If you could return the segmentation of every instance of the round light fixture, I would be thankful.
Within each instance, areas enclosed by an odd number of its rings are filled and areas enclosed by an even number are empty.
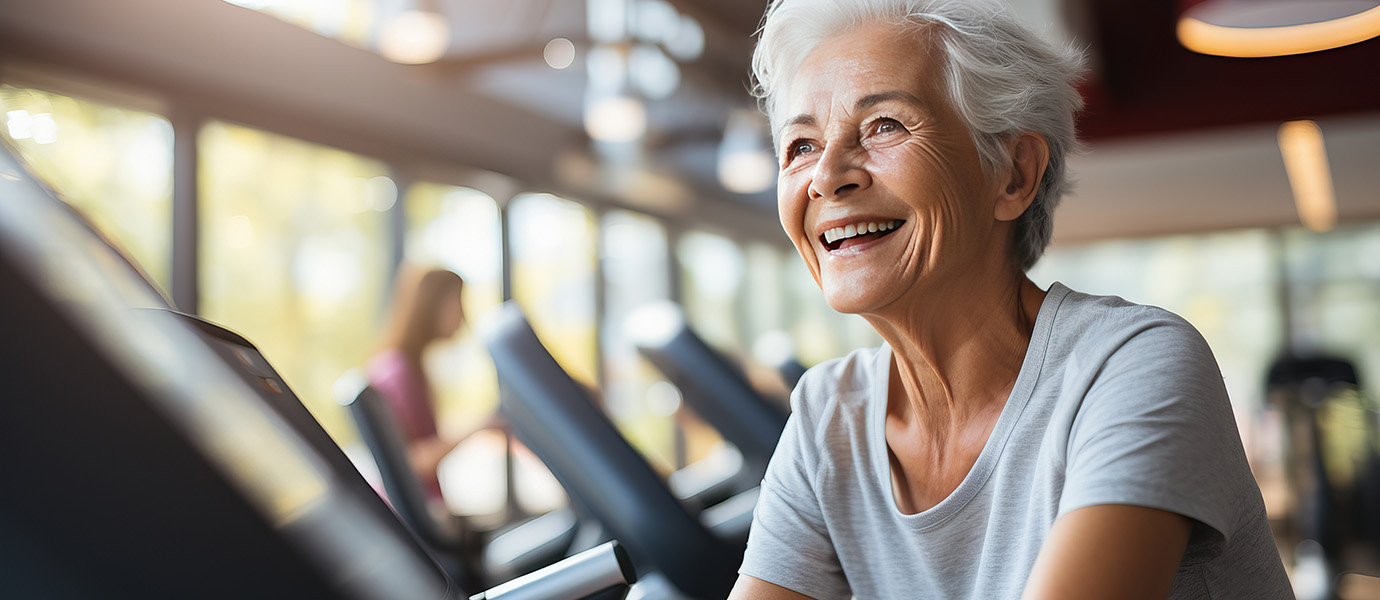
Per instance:
[[[1309,53],[1350,45],[1380,36],[1380,0],[1186,0],[1181,3],[1180,18],[1177,27],[1178,40],[1187,48],[1197,53],[1233,57],[1268,57]]]
[[[543,55],[544,59],[548,65],[554,69],[561,70],[569,67],[574,62],[576,50],[573,43],[569,39],[557,37],[549,41],[544,48]]]
[[[584,117],[584,125],[590,136],[595,140],[609,142],[629,142],[637,140],[645,133],[647,118],[645,107],[638,99],[628,96],[618,95],[593,99],[588,102]]]
[[[729,116],[724,135],[718,149],[717,173],[720,183],[729,191],[740,194],[756,194],[770,189],[777,181],[778,169],[775,155],[771,149],[765,123],[760,113],[754,110],[734,110]]]
[[[435,12],[415,10],[410,10],[399,14],[388,22],[380,34],[379,45],[379,53],[390,61],[403,64],[425,64],[435,62],[445,55],[450,43],[450,29],[445,17]]]
[[[776,182],[777,166],[775,158],[770,151],[749,149],[719,155],[717,171],[720,183],[729,191],[740,194],[754,194],[769,190]]]

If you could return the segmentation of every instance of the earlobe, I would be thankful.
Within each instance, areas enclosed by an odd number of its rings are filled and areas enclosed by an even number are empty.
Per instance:
[[[1012,221],[1019,217],[1032,203],[1040,186],[1049,158],[1049,148],[1044,136],[1031,132],[1022,132],[1011,144],[1011,162],[1007,171],[1005,185],[997,199],[994,216],[1001,221]]]

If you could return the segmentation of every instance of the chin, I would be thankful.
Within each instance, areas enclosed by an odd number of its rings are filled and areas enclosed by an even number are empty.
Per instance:
[[[833,309],[838,312],[848,314],[861,314],[875,307],[875,299],[865,291],[846,285],[830,285],[826,284],[823,289],[826,302]]]

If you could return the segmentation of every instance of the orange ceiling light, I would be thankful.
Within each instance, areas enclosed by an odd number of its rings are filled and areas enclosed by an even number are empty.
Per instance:
[[[1318,125],[1310,120],[1286,122],[1279,129],[1278,140],[1290,185],[1293,190],[1297,209],[1302,223],[1311,230],[1324,233],[1334,228],[1337,218],[1336,201],[1322,133]]]
[[[1293,55],[1332,49],[1357,43],[1380,36],[1380,0],[1186,0],[1182,3],[1176,32],[1180,43],[1188,49],[1202,54],[1249,58]]]

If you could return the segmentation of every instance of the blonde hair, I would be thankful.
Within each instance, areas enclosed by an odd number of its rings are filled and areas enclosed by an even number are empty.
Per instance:
[[[411,356],[419,356],[428,343],[437,338],[437,316],[443,307],[442,302],[451,297],[458,299],[463,288],[463,279],[453,271],[442,269],[424,269],[408,265],[401,266],[396,277],[389,316],[381,346],[386,349],[398,349]]]

